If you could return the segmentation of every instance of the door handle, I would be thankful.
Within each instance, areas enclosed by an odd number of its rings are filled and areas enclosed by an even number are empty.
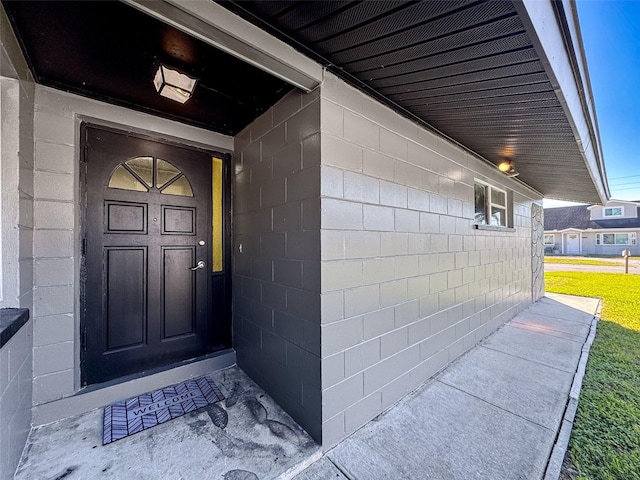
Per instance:
[[[206,265],[204,261],[200,260],[195,267],[190,268],[190,270],[194,271],[200,269],[205,268]]]

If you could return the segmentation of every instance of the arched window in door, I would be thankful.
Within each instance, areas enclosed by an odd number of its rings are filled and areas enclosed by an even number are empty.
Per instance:
[[[116,167],[109,180],[108,187],[118,189],[146,192],[157,190],[162,194],[193,197],[193,191],[189,182],[185,175],[170,162],[149,156],[142,156],[133,158],[122,163]]]

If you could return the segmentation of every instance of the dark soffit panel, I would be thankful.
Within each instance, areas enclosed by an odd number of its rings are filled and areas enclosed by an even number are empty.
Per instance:
[[[157,115],[225,134],[235,135],[288,92],[293,87],[269,74],[120,2],[58,1],[47,2],[2,1],[35,79],[38,83],[81,95]],[[157,95],[152,82],[156,67],[159,62],[178,69],[199,80],[193,95],[184,105]]]
[[[243,1],[219,1],[223,6],[287,42],[321,63],[334,73],[406,115],[431,126],[492,162],[498,163],[507,157],[515,161],[521,180],[547,196],[599,204],[600,198],[588,171],[566,114],[556,95],[539,57],[512,2],[504,0],[399,1]],[[557,171],[571,172],[570,181]]]

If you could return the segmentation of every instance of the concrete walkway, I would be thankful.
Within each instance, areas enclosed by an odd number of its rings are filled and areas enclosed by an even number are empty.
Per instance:
[[[536,480],[543,479],[566,412],[573,383],[599,300],[550,294],[519,315],[436,377],[326,454],[322,459],[298,476],[295,480],[346,479],[447,479]],[[559,444],[557,449],[561,463],[565,445]],[[572,405],[569,422],[563,422],[570,427],[576,405]],[[566,441],[568,437],[566,429],[560,439]],[[549,478],[560,474],[558,467]]]
[[[263,391],[235,366],[212,374],[227,399],[220,406],[211,406],[118,441],[102,446],[102,409],[33,429],[15,477],[19,480],[41,479],[207,479],[236,480],[281,479],[311,480],[342,479],[374,480],[385,479],[490,480],[543,479],[557,437],[566,442],[578,394],[575,385],[568,404],[575,373],[585,366],[581,354],[598,305],[598,300],[548,294],[420,388],[325,454]],[[555,464],[561,463],[566,443],[556,446]]]

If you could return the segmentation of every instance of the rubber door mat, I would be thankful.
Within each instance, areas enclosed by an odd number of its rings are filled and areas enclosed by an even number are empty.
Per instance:
[[[104,413],[103,445],[113,442],[176,418],[190,412],[222,400],[224,396],[212,379],[204,376],[115,403],[105,408]]]

